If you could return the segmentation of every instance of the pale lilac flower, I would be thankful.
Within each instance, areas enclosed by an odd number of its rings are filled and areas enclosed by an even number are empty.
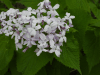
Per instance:
[[[59,16],[60,15],[56,12],[56,8],[57,10],[59,8],[59,4],[56,4],[53,8],[49,9],[51,10],[47,12],[47,15],[50,15],[51,13],[51,17],[53,17],[57,15]]]
[[[51,50],[48,52],[51,53],[55,52],[56,56],[59,57],[60,57],[61,52],[60,54],[60,52],[61,50],[59,46],[57,45],[58,46],[53,46]]]
[[[75,18],[75,16],[70,16],[70,13],[66,13],[65,19],[69,20],[70,21],[68,22],[72,24],[72,20],[70,20]]]
[[[32,9],[31,7],[27,7],[29,8],[27,9],[29,12],[33,10]]]
[[[52,53],[54,52],[58,58],[59,56],[60,58],[60,55],[62,51],[60,48],[60,46],[64,46],[63,45],[64,40],[66,43],[66,35],[65,37],[66,31],[69,31],[69,28],[72,27],[73,27],[72,22],[71,18],[72,19],[76,17],[74,16],[70,16],[70,13],[66,13],[66,16],[63,18],[58,17],[59,15],[56,10],[57,9],[58,9],[60,5],[58,4],[57,4],[53,7],[51,6],[51,2],[48,0],[44,0],[44,1],[39,3],[38,6],[39,6],[37,10],[30,8],[32,7],[28,7],[27,10],[24,10],[21,12],[18,11],[20,10],[11,8],[6,12],[1,12],[0,17],[0,23],[1,25],[0,34],[4,34],[3,33],[7,36],[12,35],[11,37],[12,39],[15,35],[15,38],[16,50],[21,49],[22,49],[22,45],[27,45],[27,47],[22,51],[25,53],[27,49],[33,47],[31,46],[36,45],[37,47],[37,49],[35,51],[37,56],[39,56],[43,51],[46,52]],[[9,20],[7,19],[6,18],[7,15],[9,18]],[[46,13],[46,15],[45,15],[42,13]],[[33,15],[33,14],[37,16],[36,17],[34,16]],[[66,23],[68,23],[69,20],[69,25]],[[57,17],[54,16],[58,15],[57,16]],[[67,22],[65,22],[66,20]]]
[[[0,17],[0,19],[1,21],[6,18],[6,13],[5,12],[1,12]]]
[[[11,16],[9,15],[13,16],[16,15],[19,10],[17,9],[10,8],[7,12],[7,16]]]
[[[23,48],[22,45],[23,44],[17,43],[16,44],[16,50],[18,50],[18,48],[21,49]]]
[[[69,22],[69,27],[73,27],[74,26],[70,23]]]
[[[29,47],[27,47],[23,50],[24,54]]]
[[[60,37],[59,42],[63,42],[63,39],[66,43],[65,31],[62,31],[61,34],[56,34],[56,36]]]
[[[53,39],[54,39],[54,35],[52,34],[48,34],[50,35],[47,35],[49,39],[50,47],[53,47],[55,43]]]
[[[48,45],[47,44],[45,45],[40,45],[36,46],[39,48],[35,50],[39,50],[36,52],[37,57],[38,56],[43,52],[41,51],[47,52],[49,51],[43,48],[46,48]]]

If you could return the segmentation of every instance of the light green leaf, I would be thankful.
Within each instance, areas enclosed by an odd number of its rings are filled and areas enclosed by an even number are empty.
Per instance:
[[[9,63],[11,60],[13,56],[14,50],[14,46],[13,41],[9,40],[11,39],[8,39],[12,37],[8,37],[3,34],[0,34],[0,41],[1,39],[0,44],[0,70],[4,69]]]
[[[34,75],[35,74],[44,66],[53,58],[53,55],[48,53],[44,53],[44,51],[40,56],[36,56],[36,53],[33,51],[36,49],[33,45],[31,49],[30,47],[25,53],[19,51],[22,51],[20,50],[18,51],[17,56],[17,69],[19,72],[23,72],[23,75]]]
[[[92,67],[98,64],[100,60],[100,37],[96,37],[93,31],[87,31],[85,36],[84,39],[83,48],[85,55],[86,53],[87,60],[89,67],[89,73],[91,71]]]
[[[71,68],[77,69],[80,73],[81,74],[80,66],[80,62],[79,59],[80,61],[79,54],[79,45],[77,41],[74,37],[73,34],[66,34],[67,36],[67,43],[64,43],[62,47],[61,48],[62,50],[60,58],[56,57],[55,58],[66,66],[70,67]]]

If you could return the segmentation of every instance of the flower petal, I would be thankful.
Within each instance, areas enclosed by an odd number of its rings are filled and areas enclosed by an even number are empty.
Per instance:
[[[56,36],[61,37],[63,35],[59,34],[56,34]]]
[[[50,40],[50,47],[52,48],[54,45],[54,41],[52,40]]]
[[[56,52],[54,51],[56,50],[52,49],[48,52],[51,53]]]
[[[46,39],[46,36],[42,33],[41,32],[40,37],[43,41],[44,40]]]
[[[42,26],[38,25],[34,28],[37,30],[41,28],[41,27]]]
[[[57,57],[60,57],[60,53],[61,54],[59,50],[56,50],[55,53]]]
[[[30,7],[29,6],[27,10],[29,11],[32,11],[32,8]]]
[[[35,45],[37,44],[33,41],[31,41],[32,46],[33,45]]]
[[[66,37],[63,37],[63,38],[66,43]]]
[[[48,52],[48,50],[44,49],[43,50],[44,52]]]
[[[76,16],[71,16],[68,18],[74,19],[75,17]]]
[[[54,9],[58,9],[60,5],[58,4],[57,4],[52,8]]]
[[[46,13],[46,10],[45,9],[41,9],[40,12],[42,12]]]
[[[73,24],[72,23],[72,20],[70,19],[69,18],[69,23]]]
[[[63,37],[65,35],[65,31],[63,29],[62,33]]]
[[[39,50],[36,54],[38,57],[42,52],[42,50]]]
[[[47,14],[48,16],[53,13],[50,11],[48,11]]]
[[[66,12],[66,16],[69,17],[70,15],[70,13]]]
[[[55,14],[53,15],[58,15],[59,16],[59,14],[57,12],[57,11],[52,12]]]
[[[44,28],[44,31],[47,31],[50,26],[48,25],[47,24]]]
[[[59,40],[59,42],[63,42],[63,38],[61,37]]]

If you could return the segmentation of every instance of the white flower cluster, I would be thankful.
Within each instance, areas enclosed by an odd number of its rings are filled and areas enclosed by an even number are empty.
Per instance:
[[[71,19],[75,18],[75,16],[70,16],[70,13],[67,12],[65,17],[61,19],[59,16],[59,15],[56,10],[57,9],[59,8],[59,4],[56,4],[53,8],[51,5],[49,0],[44,0],[44,1],[39,3],[38,6],[39,6],[37,10],[30,8],[32,7],[28,7],[28,9],[21,12],[20,13],[18,9],[15,9],[11,8],[6,12],[1,12],[0,17],[0,23],[1,25],[0,34],[5,33],[6,36],[12,35],[11,39],[12,38],[15,36],[15,38],[16,50],[24,48],[21,46],[23,45],[27,45],[27,47],[22,51],[25,52],[26,52],[27,49],[31,47],[33,46],[31,45],[36,45],[37,47],[37,49],[35,51],[37,56],[39,56],[42,52],[42,51],[51,53],[55,52],[56,56],[60,57],[61,51],[63,51],[59,47],[63,45],[63,41],[67,42],[66,41],[66,39],[65,35],[66,31],[69,31],[69,28],[72,27],[73,27]]]

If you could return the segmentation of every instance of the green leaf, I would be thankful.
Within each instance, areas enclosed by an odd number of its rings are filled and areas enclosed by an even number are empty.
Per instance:
[[[94,33],[94,31],[87,31],[85,36],[84,39],[83,48],[85,55],[86,53],[87,60],[89,67],[89,73],[91,71],[92,67],[98,64],[100,60],[100,37],[96,37]]]
[[[42,75],[40,74],[44,75],[47,75],[46,70],[44,67],[42,69],[38,71],[36,75]]]
[[[33,9],[37,9],[37,4],[41,2],[42,1],[44,0],[21,0],[16,2],[23,4],[27,7],[32,7]]]
[[[10,74],[12,73],[8,72],[4,75],[12,75]]]
[[[0,34],[0,41],[1,39],[0,44],[0,70],[4,69],[9,63],[11,60],[13,56],[14,50],[14,46],[13,41],[12,41],[8,38],[11,38],[4,35],[5,34]]]
[[[90,22],[91,25],[90,26],[96,27],[100,27],[100,19],[91,19]]]
[[[98,4],[99,0],[94,0],[93,2],[96,4]]]
[[[81,74],[80,66],[80,62],[79,59],[80,61],[79,54],[79,45],[77,41],[74,37],[73,34],[66,34],[67,36],[67,43],[65,43],[64,42],[63,47],[60,48],[62,49],[61,56],[60,57],[56,57],[55,55],[55,58],[66,66],[70,67],[71,68],[77,69],[80,73]]]
[[[96,27],[94,31],[95,35],[98,39],[99,40],[100,40],[99,37],[100,39],[100,27]],[[98,42],[99,42],[100,41],[98,41]]]
[[[0,8],[0,11],[5,11],[6,13],[7,9],[3,8]]]
[[[17,71],[16,62],[16,57],[13,57],[12,61],[10,62],[9,69],[10,70],[12,75],[23,75],[21,73]]]
[[[74,33],[78,31],[76,29],[72,27],[71,29],[70,27],[68,33]]]
[[[100,63],[98,64],[92,68],[92,69],[89,75],[100,75]]]
[[[83,41],[85,34],[86,31],[88,27],[89,23],[89,22],[92,18],[90,14],[82,9],[77,8],[77,9],[70,8],[69,10],[69,7],[67,11],[70,13],[72,13],[70,14],[75,16],[75,19],[72,19],[73,25],[74,27],[72,28],[74,28],[78,31],[74,33],[76,33],[75,36],[78,40],[78,41],[80,44],[79,45],[81,46],[79,46],[81,50],[83,46]],[[78,11],[78,12],[77,13],[77,11]]]
[[[4,75],[8,70],[8,66],[7,66],[2,70],[0,70],[0,75]]]
[[[100,11],[96,6],[96,5],[91,2],[89,2],[90,9],[91,9],[95,16],[99,19],[100,19]]]
[[[33,51],[36,49],[33,45],[31,49],[30,47],[24,54],[22,51],[23,50],[19,50],[17,54],[17,69],[18,71],[23,73],[23,75],[34,75],[35,74],[44,66],[53,58],[53,55],[48,53],[43,52],[40,56],[36,56],[36,53]],[[20,51],[21,51],[21,52],[20,53]]]
[[[88,4],[87,0],[66,0],[66,4],[68,7],[68,9],[80,9],[85,11],[90,12],[90,8]],[[78,10],[78,12],[79,12],[79,11]]]
[[[11,0],[2,0],[0,1],[4,2],[5,5],[9,8],[13,8],[13,6],[11,2],[9,1]]]
[[[59,62],[58,62],[55,58],[52,63],[52,66],[49,62],[45,67],[47,74],[48,75],[69,75],[69,74],[71,70],[71,68],[67,67],[61,63]]]
[[[89,69],[88,64],[86,60],[86,56],[84,56],[81,54],[80,62],[80,66],[82,73],[82,75],[88,75],[89,73]]]
[[[68,6],[68,10],[66,12],[72,13],[70,14],[75,16],[75,19],[72,19],[73,25],[76,30],[78,30],[79,33],[77,34],[79,37],[79,39],[81,43],[80,43],[82,47],[83,39],[83,38],[87,29],[87,27],[89,23],[90,19],[92,19],[91,15],[90,14],[90,8],[88,4],[88,1],[86,0],[66,0],[66,5]]]

